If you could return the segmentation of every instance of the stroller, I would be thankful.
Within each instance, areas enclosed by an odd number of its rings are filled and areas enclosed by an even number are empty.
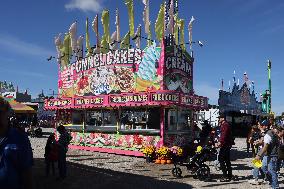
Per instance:
[[[177,158],[174,158],[174,167],[172,170],[172,175],[175,177],[180,178],[182,174],[182,173],[181,169],[177,166],[185,166],[189,172],[191,172],[194,176],[194,178],[196,178],[202,181],[203,180],[210,179],[210,170],[209,166],[205,164],[205,162],[211,160],[215,157],[216,153],[216,149],[214,147],[205,145],[207,146],[202,147],[198,145],[197,150],[195,153],[192,157],[189,156],[184,158],[184,160],[181,160]]]

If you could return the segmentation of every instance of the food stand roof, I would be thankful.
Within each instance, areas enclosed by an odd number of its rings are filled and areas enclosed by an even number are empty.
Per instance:
[[[37,112],[32,108],[24,104],[18,102],[13,99],[6,99],[9,103],[12,109],[15,113],[25,113],[32,114]]]

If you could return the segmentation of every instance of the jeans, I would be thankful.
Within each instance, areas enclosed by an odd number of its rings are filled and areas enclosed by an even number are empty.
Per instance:
[[[262,169],[263,168],[258,168],[254,167],[253,172],[253,178],[256,179],[265,178],[265,175]],[[259,175],[260,172],[261,178]]]
[[[268,180],[269,180],[268,175],[268,156],[263,156],[262,163],[262,167],[261,168],[265,176],[265,179]]]
[[[273,189],[279,188],[278,177],[277,171],[278,157],[276,156],[271,156],[273,157],[268,157],[268,173],[270,176],[270,182]]]
[[[227,178],[231,179],[232,177],[232,170],[230,158],[230,149],[232,148],[228,147],[222,147],[220,148],[219,157],[220,167],[223,173],[223,175],[226,179]]]
[[[59,148],[58,166],[59,171],[59,175],[61,178],[65,178],[66,176],[67,169],[66,164],[66,150],[63,148]]]
[[[51,161],[47,159],[45,159],[46,169],[46,176],[49,176],[50,170],[50,166],[52,170],[52,175],[55,175],[55,162],[53,161]]]

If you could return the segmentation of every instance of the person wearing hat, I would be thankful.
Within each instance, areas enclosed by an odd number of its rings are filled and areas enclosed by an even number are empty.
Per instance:
[[[0,189],[31,189],[33,184],[32,179],[32,173],[33,157],[31,145],[27,135],[15,128],[12,128],[9,123],[9,113],[11,112],[11,108],[8,102],[0,96]]]
[[[278,152],[280,143],[279,138],[282,138],[284,135],[284,128],[276,126],[275,129],[270,130],[265,134],[264,139],[264,145],[255,158],[256,160],[260,160],[262,156],[266,157],[266,160],[261,163],[268,165],[267,166],[268,170],[267,175],[268,180],[270,184],[273,189],[279,188],[278,177],[277,171],[278,159]]]
[[[223,177],[220,181],[224,182],[229,181],[232,179],[232,170],[230,156],[230,152],[232,145],[232,133],[231,128],[229,124],[225,119],[225,117],[226,117],[224,113],[220,113],[219,118],[219,123],[221,130],[219,141],[217,144],[217,147],[221,148],[220,149],[218,158],[220,163],[220,167],[223,173]]]
[[[260,168],[254,167],[253,172],[253,179],[249,180],[249,183],[253,185],[258,185],[264,182],[267,182],[268,180],[267,175],[268,171],[267,160],[267,156],[263,156],[262,159],[262,167]],[[261,121],[263,122],[258,122],[258,128],[260,131],[260,138],[253,143],[254,146],[258,146],[258,152],[263,148],[264,144],[264,137],[269,130],[269,122],[266,120]],[[264,180],[260,179],[263,178]]]

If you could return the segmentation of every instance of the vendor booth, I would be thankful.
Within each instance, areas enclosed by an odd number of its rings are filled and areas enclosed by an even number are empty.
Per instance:
[[[71,133],[73,138],[71,147],[75,148],[139,156],[143,154],[139,151],[144,145],[185,145],[192,141],[193,116],[195,111],[207,108],[208,100],[206,97],[198,96],[193,92],[193,58],[185,51],[178,46],[172,46],[164,47],[162,42],[162,47],[157,47],[154,42],[152,45],[143,50],[139,49],[134,49],[118,50],[104,54],[97,54],[78,61],[60,70],[59,75],[59,98],[55,99],[49,99],[45,101],[45,109],[50,110],[55,110],[57,113],[57,124],[63,124]]]
[[[208,108],[208,98],[195,94],[193,88],[193,65],[194,59],[186,50],[184,38],[184,19],[171,15],[172,24],[167,33],[165,27],[168,20],[165,13],[168,5],[162,2],[155,26],[156,41],[152,39],[149,28],[145,31],[148,37],[141,36],[141,25],[138,26],[136,34],[134,31],[134,19],[129,17],[131,27],[124,37],[120,39],[119,13],[116,9],[116,30],[110,37],[109,28],[109,11],[105,9],[102,13],[103,36],[99,37],[98,33],[98,15],[91,24],[97,37],[97,44],[91,48],[88,31],[88,19],[86,19],[86,56],[83,58],[83,36],[76,37],[77,21],[70,26],[69,33],[66,33],[62,43],[60,35],[54,38],[57,51],[57,60],[59,64],[58,98],[45,100],[45,110],[56,110],[56,125],[63,124],[72,134],[71,148],[81,149],[129,155],[142,156],[141,148],[148,145],[163,146],[161,145],[171,146],[176,145],[181,146],[189,144],[193,139],[194,112]],[[133,6],[127,3],[129,13],[133,11]],[[191,26],[188,32],[192,32],[193,16],[190,21]],[[190,33],[190,47],[194,44]],[[176,6],[174,13],[179,12]],[[145,42],[141,43],[142,38]],[[198,44],[202,44],[199,40]]]

